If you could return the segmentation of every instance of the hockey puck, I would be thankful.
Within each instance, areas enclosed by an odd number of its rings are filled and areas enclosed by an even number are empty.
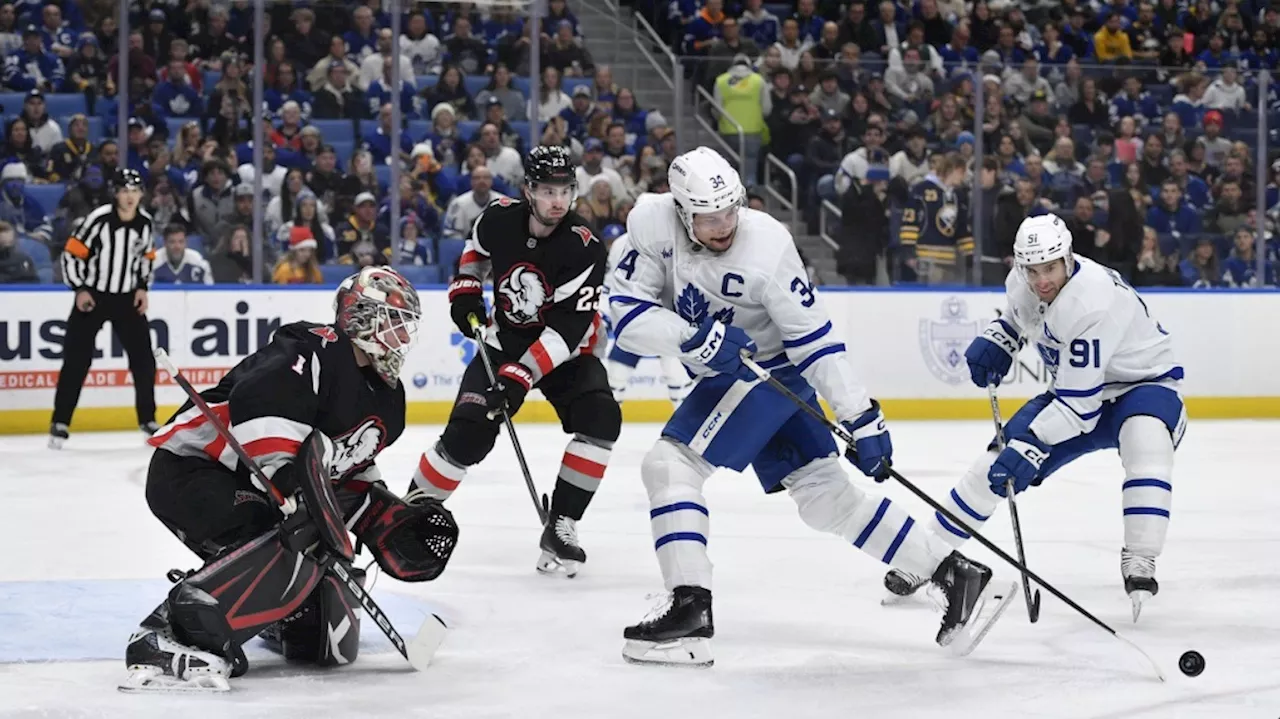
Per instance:
[[[1180,671],[1185,675],[1189,677],[1195,677],[1200,675],[1205,669],[1205,659],[1199,652],[1192,650],[1188,650],[1180,656],[1178,664]]]

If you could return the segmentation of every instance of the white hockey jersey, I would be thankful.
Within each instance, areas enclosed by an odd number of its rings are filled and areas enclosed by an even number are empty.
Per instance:
[[[1041,302],[1021,271],[1010,271],[1006,280],[1008,307],[1000,320],[1024,342],[1034,344],[1053,378],[1050,390],[1057,398],[1032,421],[1031,428],[1037,437],[1052,446],[1095,429],[1104,402],[1143,384],[1158,384],[1177,389],[1184,371],[1175,359],[1170,336],[1151,315],[1137,292],[1115,271],[1077,255],[1072,276],[1051,305]]]
[[[851,420],[870,408],[870,399],[843,356],[846,347],[836,336],[820,297],[810,282],[788,229],[766,213],[742,208],[734,244],[724,253],[714,253],[691,241],[677,215],[671,195],[642,194],[628,218],[627,246],[606,280],[611,289],[609,307],[617,343],[623,349],[638,355],[678,356],[696,373],[700,363],[679,350],[708,316],[744,330],[759,346],[755,359],[768,369],[795,368],[831,405],[839,421]]]

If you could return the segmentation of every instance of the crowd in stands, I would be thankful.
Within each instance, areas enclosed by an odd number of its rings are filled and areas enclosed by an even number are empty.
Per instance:
[[[0,144],[0,282],[58,281],[58,256],[77,220],[111,199],[106,182],[121,165],[143,173],[158,246],[155,283],[248,283],[254,275],[254,129],[261,122],[262,250],[265,281],[280,283],[334,282],[356,265],[394,263],[417,282],[439,282],[451,272],[475,216],[492,198],[520,195],[532,116],[543,120],[534,135],[539,143],[567,145],[580,160],[578,209],[601,236],[624,224],[633,200],[644,191],[665,191],[666,169],[676,153],[674,133],[661,113],[643,110],[632,90],[615,84],[610,67],[594,62],[567,0],[548,0],[541,26],[540,80],[530,83],[531,27],[524,6],[404,2],[398,58],[392,57],[392,21],[381,0],[302,2],[267,0],[264,58],[253,58],[252,4],[239,0],[132,0],[127,48],[117,47],[116,3],[105,0],[0,0],[0,51],[5,57],[0,98],[5,125]],[[390,228],[391,166],[401,167],[399,226]],[[116,141],[118,102],[127,102],[126,147]],[[264,78],[264,106],[255,112],[251,84],[255,72]],[[399,146],[392,147],[393,102],[399,104],[402,121]],[[122,50],[129,74],[128,88],[115,86]],[[393,87],[393,66],[398,68],[400,87]]]
[[[985,283],[1001,283],[1010,265],[1015,229],[1027,215],[1054,211],[1073,225],[1076,251],[1113,267],[1136,284],[1205,287],[1275,285],[1280,214],[1280,4],[1263,0],[1083,0],[1012,2],[1008,0],[803,0],[777,6],[757,0],[632,0],[637,8],[685,59],[686,76],[711,91],[724,111],[707,113],[736,153],[741,129],[749,184],[762,180],[765,153],[781,159],[798,175],[798,196],[811,232],[818,232],[824,200],[857,222],[835,223],[838,269],[852,283],[873,283],[886,272],[893,281],[961,282],[979,275]],[[1268,170],[1264,206],[1257,206],[1255,176],[1261,145]],[[1244,241],[1262,220],[1266,239],[1260,277],[1255,245]],[[979,200],[981,227],[975,237],[970,219]],[[1258,87],[1264,69],[1273,78],[1264,94]],[[790,184],[773,173],[773,181],[785,195]],[[1259,115],[1267,121],[1268,135],[1258,133]],[[977,121],[979,89],[983,112]]]

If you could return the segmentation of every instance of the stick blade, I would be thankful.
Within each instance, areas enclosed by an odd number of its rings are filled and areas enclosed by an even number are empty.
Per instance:
[[[444,621],[437,615],[431,614],[423,623],[415,637],[406,644],[407,659],[413,668],[418,671],[425,671],[429,666],[436,652],[443,642],[448,628]]]

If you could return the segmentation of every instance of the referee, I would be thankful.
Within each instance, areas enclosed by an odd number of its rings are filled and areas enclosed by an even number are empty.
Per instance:
[[[147,318],[148,290],[154,256],[151,216],[139,207],[143,197],[143,182],[139,171],[123,168],[117,170],[112,185],[114,200],[85,216],[69,237],[61,259],[65,283],[75,291],[74,306],[67,322],[63,364],[58,380],[48,446],[58,450],[69,436],[68,429],[94,355],[96,335],[108,320],[128,356],[135,389],[135,406],[140,430],[149,435],[159,428],[155,421],[154,379],[156,370]]]

